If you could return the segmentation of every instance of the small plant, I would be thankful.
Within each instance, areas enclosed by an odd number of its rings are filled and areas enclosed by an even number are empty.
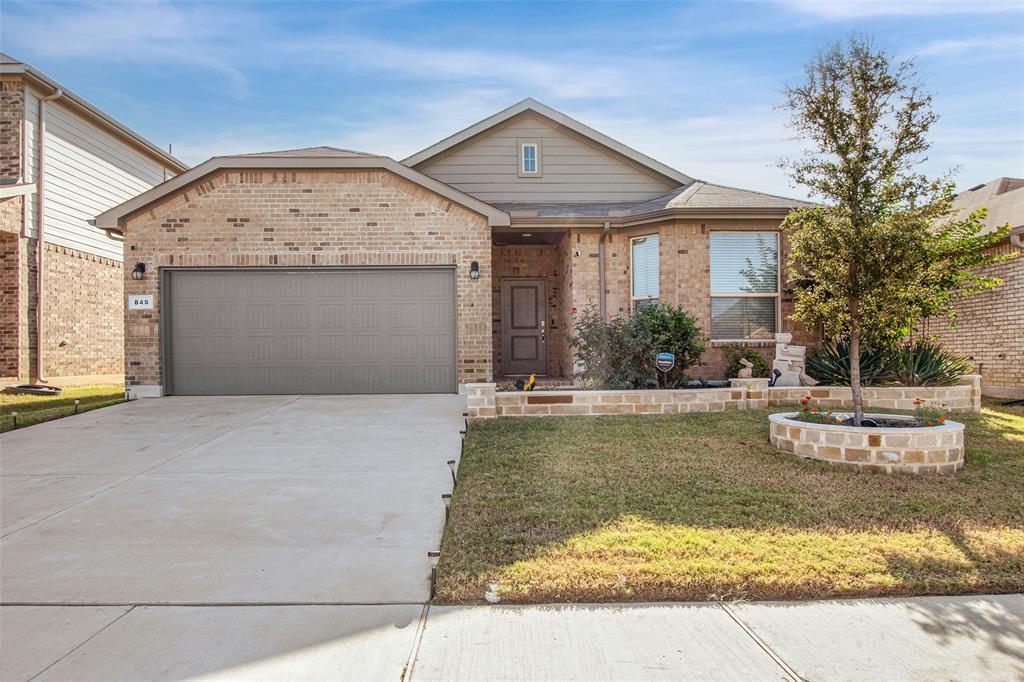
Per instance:
[[[818,350],[807,358],[807,373],[824,384],[850,386],[851,380],[850,345],[849,339],[839,339],[823,343]],[[889,363],[885,352],[862,346],[860,352],[860,383],[866,386],[884,384],[889,376]]]
[[[841,423],[831,412],[811,404],[812,400],[811,396],[807,394],[800,402],[798,413],[794,418],[799,421],[810,423],[824,424]]]
[[[737,344],[730,344],[724,348],[725,358],[729,363],[726,373],[727,378],[737,378],[743,366],[739,361],[744,358],[753,364],[752,373],[753,378],[768,378],[770,369],[768,363],[762,355],[753,348]]]
[[[914,415],[917,420],[919,425],[926,426],[936,426],[945,423],[945,406],[940,403],[936,404],[930,404],[926,401],[922,399],[917,399],[913,402],[915,406]]]
[[[972,365],[970,361],[932,341],[920,339],[897,346],[892,353],[890,364],[890,379],[899,384],[909,386],[947,386],[956,384],[960,378],[971,371]]]

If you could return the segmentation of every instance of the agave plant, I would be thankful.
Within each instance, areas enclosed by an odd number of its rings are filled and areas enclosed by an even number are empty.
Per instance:
[[[818,350],[807,358],[807,374],[827,385],[850,385],[850,345],[848,339],[840,339],[823,343]],[[860,356],[861,385],[867,386],[885,384],[890,378],[888,355],[882,351],[862,346]]]
[[[972,370],[972,364],[968,359],[953,352],[932,341],[920,339],[900,345],[895,348],[891,355],[889,366],[891,380],[905,386],[946,386],[956,384],[960,378]]]

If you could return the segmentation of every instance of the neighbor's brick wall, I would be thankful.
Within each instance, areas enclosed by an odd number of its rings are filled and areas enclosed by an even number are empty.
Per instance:
[[[47,242],[44,254],[44,310],[43,314],[44,370],[48,379],[63,377],[121,375],[124,370],[124,314],[123,291],[124,269],[121,262]]]
[[[492,253],[492,269],[493,366],[496,376],[503,376],[502,357],[502,322],[503,308],[501,298],[502,283],[505,279],[520,278],[543,278],[546,282],[546,312],[548,369],[547,376],[564,378],[567,368],[564,364],[567,353],[567,342],[566,331],[563,327],[565,316],[563,312],[562,274],[559,268],[559,251],[557,247],[538,247],[494,246]]]
[[[934,318],[925,322],[925,333],[936,335],[943,345],[970,358],[977,366],[987,393],[1007,397],[1024,397],[1024,253],[1014,259],[985,269],[983,274],[1004,280],[1000,286],[957,303],[955,307],[957,314],[955,328],[951,328],[945,318]],[[992,250],[998,253],[1021,252],[1008,241]]]
[[[296,266],[456,265],[457,323],[457,373],[460,384],[492,378],[491,237],[486,218],[384,170],[366,171],[236,171],[220,173],[126,220],[126,263],[146,262],[147,278],[139,282],[130,278],[130,267],[125,269],[125,294],[154,294],[154,310],[126,312],[126,380],[129,385],[160,385],[158,267],[251,266],[279,267]],[[480,264],[480,279],[469,279],[470,263],[475,260]]]
[[[0,83],[0,184],[5,184],[21,178],[22,130],[24,115],[24,85],[19,78],[1,78]]]
[[[0,231],[0,378],[17,378],[19,371],[19,297],[20,289],[18,285],[19,266],[19,236],[6,231]]]
[[[122,265],[118,262],[61,246],[46,244],[45,254],[43,331],[44,335],[44,373],[47,380],[58,383],[73,377],[108,380],[123,374],[123,311],[121,305],[123,285]],[[0,230],[0,378],[28,381],[36,379],[37,361],[36,330],[36,303],[37,241]]]
[[[659,234],[660,256],[660,295],[663,303],[681,306],[696,318],[706,334],[710,337],[711,310],[710,291],[710,233],[715,230],[732,230],[773,231],[778,229],[780,221],[752,220],[697,223],[671,221],[611,233],[606,243],[606,308],[608,316],[629,315],[631,303],[631,277],[630,238],[655,233]],[[574,230],[569,236],[572,249],[572,305],[578,313],[591,305],[596,309],[599,303],[599,231]],[[780,242],[783,289],[781,305],[781,330],[794,333],[794,344],[812,346],[817,343],[817,333],[788,318],[794,308],[793,298],[785,293],[787,274],[785,263],[789,246],[784,234]],[[699,366],[690,373],[716,379],[724,378],[727,367],[723,343],[710,342]],[[774,357],[775,347],[772,341],[748,343],[770,361]]]

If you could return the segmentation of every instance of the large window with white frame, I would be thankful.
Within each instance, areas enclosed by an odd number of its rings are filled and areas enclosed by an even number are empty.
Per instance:
[[[777,232],[723,232],[711,232],[710,239],[711,309],[711,338],[719,340],[745,340],[772,339],[778,327],[779,303],[779,237]]]
[[[631,238],[631,265],[632,279],[631,292],[633,309],[646,305],[657,304],[659,300],[659,236],[655,234]]]

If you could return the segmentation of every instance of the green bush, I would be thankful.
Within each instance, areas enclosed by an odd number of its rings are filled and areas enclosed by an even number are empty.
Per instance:
[[[819,349],[807,358],[807,374],[827,385],[850,385],[850,346],[848,338],[823,343]],[[883,351],[862,346],[860,354],[861,386],[881,385],[889,381],[889,355]]]
[[[745,359],[753,363],[752,374],[753,378],[768,378],[770,371],[770,366],[767,360],[756,350],[747,346],[732,344],[725,347],[724,352],[725,358],[729,363],[726,373],[727,378],[736,378],[743,367],[739,360]]]
[[[641,307],[630,317],[617,317],[603,321],[593,309],[585,310],[576,325],[575,335],[571,340],[577,366],[575,377],[583,386],[602,389],[628,389],[645,387],[649,381],[657,378],[655,355],[661,352],[671,352],[677,357],[675,367],[666,375],[666,386],[675,387],[685,384],[687,370],[698,362],[705,349],[705,341],[696,320],[681,308],[659,304]]]
[[[969,360],[943,347],[937,343],[922,339],[898,345],[891,353],[889,375],[893,382],[908,386],[946,386],[956,384],[960,378],[972,371],[972,365]]]

